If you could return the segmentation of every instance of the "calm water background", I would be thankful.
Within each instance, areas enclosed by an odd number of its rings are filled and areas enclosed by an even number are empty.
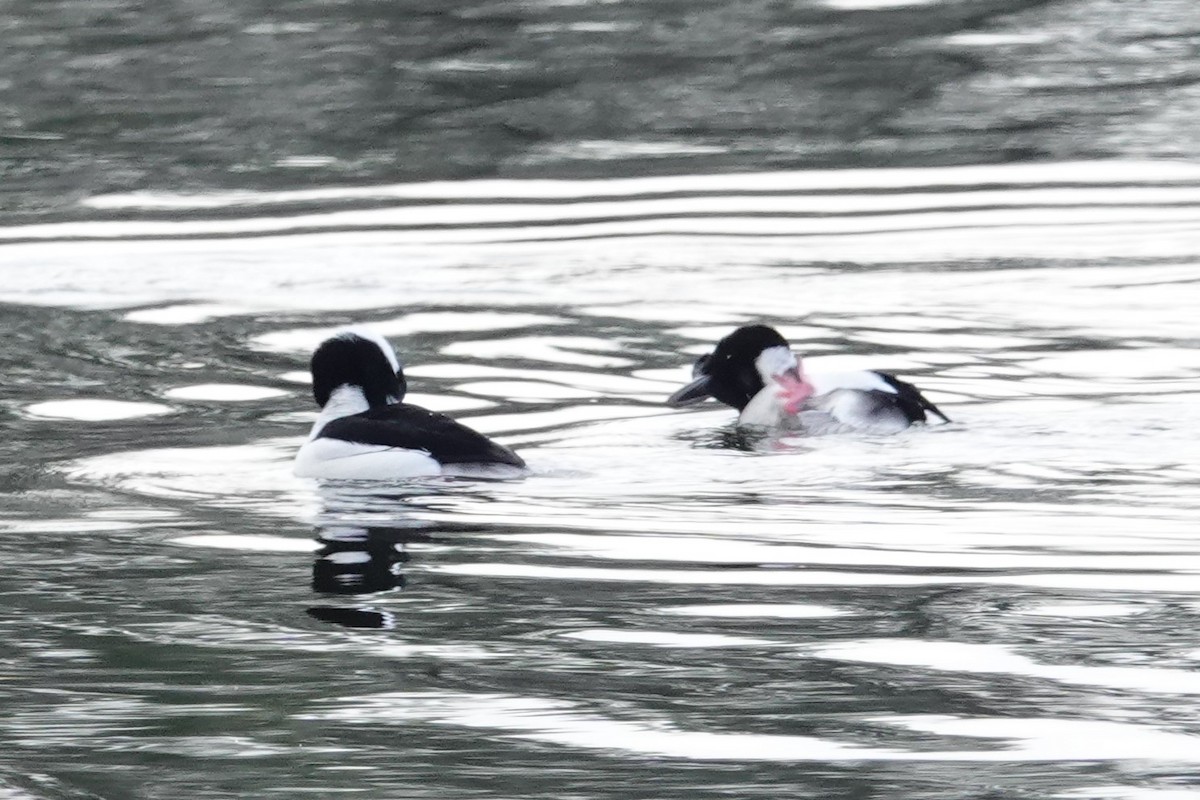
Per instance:
[[[0,3],[0,285],[4,420],[0,525],[0,798],[368,797],[373,798],[1176,798],[1200,796],[1200,469],[1196,461],[1200,220],[1200,9],[1192,0],[1039,2],[651,2],[198,4],[63,0]],[[323,488],[290,477],[290,459],[312,419],[306,355],[330,327],[365,320],[393,339],[406,363],[414,401],[451,413],[523,452],[534,473],[522,481]],[[828,437],[755,453],[731,446],[730,412],[663,408],[694,357],[737,323],[776,323],[817,366],[891,368],[919,384],[956,422],[892,437]]]

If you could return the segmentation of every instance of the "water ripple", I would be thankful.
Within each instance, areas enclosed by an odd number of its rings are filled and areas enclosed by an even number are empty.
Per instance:
[[[650,768],[669,798],[724,784],[726,771],[823,762],[904,794],[945,797],[920,783],[932,765],[958,787],[1033,785],[1052,793],[1107,782],[1145,786],[1169,763],[1196,764],[1194,627],[1200,607],[1199,473],[1189,450],[1200,414],[1193,400],[1200,172],[1185,164],[1100,163],[907,171],[880,170],[549,182],[491,181],[225,195],[96,197],[78,222],[4,229],[8,339],[20,346],[5,363],[12,434],[1,476],[10,502],[0,521],[10,653],[4,658],[9,750],[113,770],[150,755],[167,763],[253,761],[254,786],[332,795],[350,775],[380,797],[443,794],[468,751],[488,775],[581,774],[553,796],[603,794],[614,774],[641,791]],[[397,343],[416,402],[445,412],[521,451],[532,470],[523,480],[322,485],[290,476],[290,462],[315,413],[306,368],[312,346],[348,323],[370,323]],[[689,378],[693,360],[734,325],[755,320],[779,326],[813,370],[890,369],[921,386],[956,422],[891,436],[787,437],[756,449],[736,434],[728,408],[667,409],[663,399]],[[807,784],[780,784],[771,770],[767,793],[830,794]],[[407,744],[403,775],[389,761],[399,731]],[[102,243],[65,240],[92,231],[115,237]],[[79,685],[80,697],[40,694]]]
[[[665,719],[627,720],[596,713],[571,702],[505,695],[396,692],[371,696],[341,698],[341,706],[301,718],[366,725],[410,725],[420,723],[498,730],[514,737],[577,748],[611,750],[643,755],[692,760],[773,761],[938,761],[997,762],[1145,759],[1183,764],[1200,762],[1200,738],[1122,723],[1059,719],[963,718],[940,715],[875,717],[869,721],[881,728],[898,727],[944,737],[1002,740],[1003,744],[995,749],[925,750],[856,745],[818,737],[694,731],[682,729]]]

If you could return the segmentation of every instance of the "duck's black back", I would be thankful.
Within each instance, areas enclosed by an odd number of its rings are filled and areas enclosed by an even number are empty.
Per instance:
[[[505,464],[523,468],[526,464],[516,453],[445,415],[410,404],[398,403],[369,409],[361,413],[335,419],[323,427],[318,438],[330,438],[370,445],[376,445],[428,452],[434,459],[443,464],[479,463],[484,464]]]

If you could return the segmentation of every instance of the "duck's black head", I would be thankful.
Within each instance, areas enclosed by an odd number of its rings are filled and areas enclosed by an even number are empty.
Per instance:
[[[752,325],[739,328],[719,341],[714,351],[699,358],[693,368],[693,381],[672,395],[667,402],[673,406],[686,406],[710,397],[741,411],[764,387],[764,365],[760,358],[765,353],[777,353],[780,361],[794,360],[788,342],[773,328],[763,325]]]
[[[348,329],[337,334],[321,343],[314,352],[311,361],[314,398],[319,406],[324,407],[337,387],[347,385],[360,388],[370,408],[400,402],[406,391],[406,382],[400,365],[393,350],[386,340],[374,333],[363,329]]]

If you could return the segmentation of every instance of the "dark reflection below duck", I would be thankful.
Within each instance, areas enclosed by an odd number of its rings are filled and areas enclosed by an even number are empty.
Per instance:
[[[321,546],[317,553],[312,572],[312,587],[314,592],[333,595],[359,595],[372,594],[403,588],[405,580],[401,568],[409,557],[404,547],[411,540],[429,541],[430,537],[426,534],[406,528],[385,527],[330,526],[319,529],[317,538]],[[394,626],[393,614],[368,608],[336,606],[315,606],[306,610],[309,615],[323,621],[354,628],[390,628]]]
[[[409,557],[404,548],[406,543],[412,539],[412,532],[404,529],[390,528],[331,528],[320,530],[317,537],[322,546],[313,565],[313,588],[316,592],[332,594],[356,595],[380,592],[403,587],[405,581],[400,567]]]
[[[405,547],[412,542],[433,542],[433,531],[448,532],[477,530],[480,526],[431,521],[413,516],[421,509],[435,507],[437,498],[460,493],[463,488],[474,494],[468,483],[448,480],[434,484],[425,482],[384,487],[360,482],[329,482],[320,487],[323,509],[316,537],[319,544],[312,570],[312,591],[327,595],[372,595],[404,588],[406,581],[401,567],[411,558]],[[394,615],[386,611],[360,606],[321,605],[308,608],[305,613],[316,619],[345,627],[381,629],[394,627]],[[353,524],[352,519],[377,518],[381,525]]]

